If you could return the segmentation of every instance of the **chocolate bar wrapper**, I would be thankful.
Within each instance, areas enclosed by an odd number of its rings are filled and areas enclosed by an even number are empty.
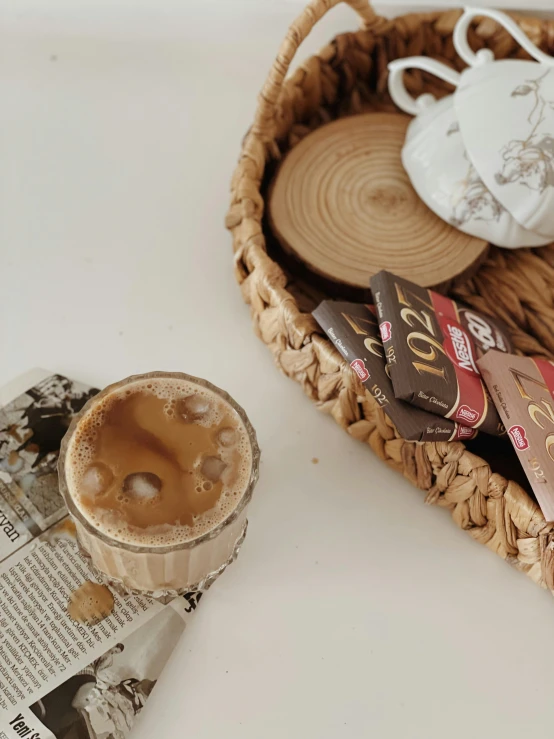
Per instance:
[[[383,347],[379,334],[378,323],[373,306],[356,303],[332,301],[323,301],[313,313],[315,318],[379,405],[392,421],[403,438],[414,441],[446,441],[473,438],[475,431],[449,420],[412,406],[395,398],[387,371]]]
[[[476,360],[491,348],[509,352],[512,346],[507,329],[504,325],[448,298],[382,270],[370,280],[392,385],[396,397],[430,412],[493,435],[502,435],[505,431],[480,375]]]
[[[477,362],[503,422],[546,520],[550,522],[554,520],[554,366],[551,362],[494,351],[490,351]]]

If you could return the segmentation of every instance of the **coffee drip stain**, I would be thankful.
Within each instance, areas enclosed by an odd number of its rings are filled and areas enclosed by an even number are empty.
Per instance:
[[[15,467],[19,459],[19,455],[17,451],[18,450],[13,450],[9,453],[8,458],[8,465],[11,467]]]
[[[60,535],[64,534],[69,538],[76,539],[76,527],[74,521],[70,518],[66,518],[54,526],[52,533]]]
[[[109,616],[110,616],[114,608],[114,599],[113,595],[108,587],[99,583],[89,581],[85,581],[79,588],[72,592],[69,598],[67,609],[70,618],[78,622],[88,626],[93,626]]]
[[[49,529],[42,535],[41,540],[52,546],[54,546],[60,542],[68,542],[77,543],[77,534],[75,524],[71,518],[67,517],[56,524]]]

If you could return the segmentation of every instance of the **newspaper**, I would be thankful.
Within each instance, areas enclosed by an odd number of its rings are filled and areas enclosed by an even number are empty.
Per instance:
[[[58,490],[56,466],[60,442],[71,418],[96,391],[67,377],[34,371],[34,384],[16,395],[14,389],[0,391],[0,429],[0,739],[124,739],[153,688],[160,673],[203,594],[192,592],[165,605],[144,597],[122,597],[99,583],[77,546],[74,528]],[[70,607],[78,595],[100,588],[111,604],[102,620],[81,619]]]

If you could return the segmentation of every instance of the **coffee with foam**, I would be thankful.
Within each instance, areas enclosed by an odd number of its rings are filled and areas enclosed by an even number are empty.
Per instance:
[[[93,527],[114,540],[145,547],[166,547],[194,540],[220,525],[236,508],[249,482],[252,464],[252,452],[247,430],[238,414],[225,400],[210,389],[176,377],[165,377],[138,380],[104,396],[81,418],[68,446],[65,466],[68,489],[78,509]]]
[[[99,577],[122,591],[139,593],[165,600],[190,590],[204,589],[235,559],[246,532],[248,503],[258,478],[260,454],[255,433],[245,413],[228,394],[204,380],[179,373],[156,372],[134,376],[110,386],[89,401],[72,422],[62,442],[58,468],[61,491],[74,522],[79,546],[88,555]]]

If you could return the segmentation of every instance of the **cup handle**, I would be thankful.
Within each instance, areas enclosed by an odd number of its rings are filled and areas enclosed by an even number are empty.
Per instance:
[[[460,74],[449,67],[435,60],[422,56],[415,56],[395,60],[389,63],[388,68],[389,72],[388,87],[391,97],[398,107],[409,114],[417,115],[437,100],[430,94],[423,94],[416,99],[409,94],[404,84],[403,74],[404,70],[412,68],[426,71],[457,87],[460,80]]]
[[[489,49],[484,49],[474,52],[469,45],[467,35],[472,20],[476,17],[485,17],[490,18],[502,26],[520,45],[526,51],[536,60],[541,63],[554,65],[554,58],[538,49],[512,18],[500,11],[492,9],[466,7],[455,27],[453,33],[453,43],[458,54],[469,66],[476,66],[494,61],[494,53]]]

